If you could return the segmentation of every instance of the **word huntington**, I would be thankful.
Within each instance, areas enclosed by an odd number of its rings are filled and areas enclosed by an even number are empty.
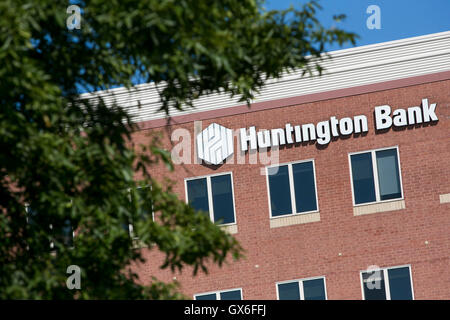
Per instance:
[[[349,135],[355,133],[368,132],[368,121],[366,115],[357,115],[352,118],[346,117],[339,120],[333,116],[328,120],[319,122],[315,125],[310,123],[306,124],[293,126],[289,123],[285,124],[285,128],[279,128],[268,130],[262,130],[257,133],[254,126],[250,127],[248,131],[244,128],[240,128],[240,139],[242,151],[246,151],[249,145],[250,150],[255,150],[258,148],[264,148],[311,141],[317,140],[317,144],[326,145],[331,141],[331,137],[337,137],[341,135]]]

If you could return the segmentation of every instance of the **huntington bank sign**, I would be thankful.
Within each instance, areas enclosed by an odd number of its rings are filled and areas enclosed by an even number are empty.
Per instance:
[[[351,118],[347,117],[339,119],[333,116],[326,120],[315,124],[311,123],[296,125],[287,122],[284,127],[267,130],[261,130],[257,132],[255,126],[239,129],[240,152],[262,150],[297,143],[315,141],[321,145],[327,145],[332,138],[368,132],[368,120],[366,115],[356,115]],[[438,121],[435,111],[436,103],[429,104],[428,99],[422,99],[421,105],[403,109],[399,108],[394,110],[388,105],[377,106],[374,110],[375,126],[376,131],[388,129],[392,127],[400,127]],[[199,158],[210,164],[216,165],[220,164],[226,159],[233,154],[234,147],[232,130],[215,123],[213,123],[196,136],[197,154]]]

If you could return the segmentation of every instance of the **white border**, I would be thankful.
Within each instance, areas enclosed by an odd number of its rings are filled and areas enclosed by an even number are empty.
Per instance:
[[[207,191],[209,211],[209,215],[212,222],[215,223],[214,218],[214,211],[212,197],[211,182],[211,178],[214,177],[224,175],[230,175],[231,179],[231,187],[233,204],[234,218],[234,222],[222,224],[217,224],[220,226],[228,226],[237,224],[237,218],[235,202],[234,189],[233,171],[229,171],[227,172],[223,172],[200,176],[186,178],[184,179],[185,197],[185,202],[188,203],[188,198],[187,181],[195,180],[200,179],[206,178],[207,186]]]
[[[388,270],[389,270],[408,267],[409,269],[411,292],[412,300],[415,300],[414,289],[413,285],[412,272],[411,264],[404,264],[406,265],[402,265],[387,267],[380,267],[379,271],[383,271],[384,280],[385,286],[385,290],[386,300],[391,300],[390,287],[389,283]],[[362,296],[362,299],[365,300],[364,286],[362,274],[368,272],[369,270],[365,269],[367,270],[360,270],[360,280]]]
[[[299,286],[300,301],[301,300],[305,300],[304,296],[304,292],[303,283],[305,281],[321,279],[323,279],[324,288],[325,296],[325,300],[328,300],[326,282],[326,277],[324,276],[315,276],[317,277],[312,277],[297,279],[282,281],[281,281],[275,283],[277,300],[281,300],[279,298],[279,290],[278,285],[283,284],[298,282]]]
[[[402,172],[400,164],[400,154],[398,145],[394,146],[375,149],[373,149],[362,151],[348,153],[348,161],[350,174],[350,178],[352,197],[352,202],[354,207],[363,206],[373,204],[389,202],[395,201],[404,200],[404,194],[402,178]],[[401,194],[401,198],[390,199],[384,200],[380,200],[378,176],[378,171],[376,161],[376,151],[390,150],[391,149],[397,149],[397,163],[398,165]],[[372,159],[373,175],[375,192],[376,200],[371,202],[367,202],[358,204],[355,204],[355,200],[353,180],[352,170],[351,157],[353,155],[360,154],[364,153],[371,153]]]
[[[220,298],[220,294],[223,293],[233,291],[240,291],[241,299],[242,300],[244,300],[243,296],[243,292],[242,288],[233,288],[235,289],[230,289],[215,291],[211,291],[202,293],[194,294],[193,296],[194,300],[198,300],[195,298],[198,296],[214,294],[216,295],[216,300],[221,300]]]
[[[265,167],[266,183],[267,195],[269,211],[269,218],[274,219],[287,217],[305,214],[320,212],[319,205],[317,187],[316,173],[315,166],[315,161],[312,157],[311,159],[300,160],[272,165]],[[314,181],[316,206],[316,210],[313,210],[301,212],[296,212],[297,210],[295,199],[295,195],[292,165],[306,162],[312,162],[313,166],[313,173]],[[270,191],[269,178],[268,169],[271,168],[281,167],[282,166],[288,166],[288,174],[290,190],[291,201],[291,205],[292,213],[288,214],[281,215],[273,217],[272,214],[271,202]]]

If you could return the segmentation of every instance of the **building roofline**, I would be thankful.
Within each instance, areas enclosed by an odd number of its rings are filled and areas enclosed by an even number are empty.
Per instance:
[[[245,112],[241,101],[224,94],[212,94],[201,97],[194,102],[195,109],[187,109],[183,111],[171,109],[171,116],[172,124],[204,119],[210,115],[223,116],[255,111],[263,109],[280,107],[289,105],[316,101],[346,95],[369,92],[421,83],[448,79],[450,71],[450,31],[437,33],[345,49],[328,52],[332,59],[321,62],[326,71],[320,76],[309,76],[301,77],[301,70],[283,74],[280,79],[269,79],[266,84],[252,102],[250,110],[245,104]],[[143,128],[157,127],[166,125],[168,119],[164,113],[159,110],[161,105],[159,95],[153,82],[134,86],[129,90],[124,87],[82,94],[80,98],[93,98],[100,95],[107,104],[114,101],[126,109]]]
[[[414,77],[406,78],[379,83],[341,89],[300,96],[257,103],[251,105],[251,108],[244,104],[238,106],[187,114],[168,118],[163,118],[144,121],[138,123],[139,129],[143,130],[166,126],[167,125],[177,125],[190,122],[205,120],[242,114],[250,112],[254,112],[277,108],[303,104],[308,103],[351,96],[405,87],[421,84],[445,80],[450,80],[450,71],[446,71],[437,73]]]

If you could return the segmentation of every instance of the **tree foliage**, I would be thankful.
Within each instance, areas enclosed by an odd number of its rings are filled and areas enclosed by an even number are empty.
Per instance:
[[[282,73],[298,69],[308,72],[319,68],[324,46],[329,43],[354,42],[355,35],[336,28],[326,29],[315,19],[318,3],[312,2],[299,9],[280,11],[264,11],[262,2],[257,0],[91,0],[70,2],[81,7],[81,29],[69,30],[66,25],[68,0],[0,0],[0,211],[0,299],[64,299],[81,298],[100,299],[181,298],[176,285],[159,282],[156,278],[148,285],[137,284],[135,272],[128,268],[131,261],[142,261],[141,250],[134,250],[127,226],[132,222],[136,235],[152,250],[160,250],[167,256],[162,267],[181,270],[186,264],[205,273],[208,260],[221,265],[229,256],[240,258],[242,249],[234,238],[177,198],[170,187],[152,178],[152,163],[158,160],[168,161],[167,152],[155,142],[140,149],[129,142],[136,127],[126,110],[116,103],[107,106],[102,99],[86,101],[79,98],[80,89],[102,90],[118,86],[129,88],[137,81],[154,82],[160,91],[161,111],[170,114],[171,108],[188,108],[198,96],[216,92],[228,93],[248,103],[269,78],[278,78]],[[81,290],[67,290],[66,285],[68,265],[79,265],[82,271]],[[154,222],[148,215],[149,203],[159,218]],[[76,236],[70,244],[67,231],[76,229]],[[146,192],[135,192],[139,186],[150,186]]]

